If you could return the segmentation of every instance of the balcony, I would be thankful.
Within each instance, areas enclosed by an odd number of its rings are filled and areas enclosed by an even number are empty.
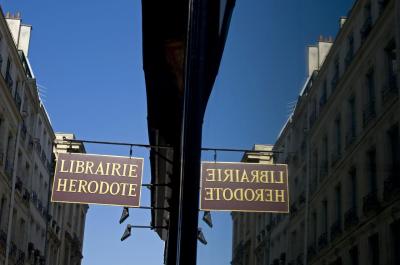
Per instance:
[[[318,250],[320,251],[326,247],[328,243],[327,237],[327,233],[323,233],[319,236],[318,241]]]
[[[331,241],[333,241],[341,235],[342,233],[341,223],[340,220],[335,221],[333,224],[332,224],[330,229],[331,235]]]
[[[363,211],[365,215],[369,214],[371,212],[378,210],[380,206],[380,203],[377,196],[377,191],[375,190],[370,192],[363,198]]]
[[[364,129],[370,122],[372,120],[376,117],[375,105],[375,101],[373,100],[372,100],[364,107],[363,114],[363,125]]]
[[[346,212],[344,216],[344,224],[346,229],[357,224],[359,220],[357,215],[357,211],[356,207],[353,207],[346,211]]]
[[[307,258],[308,260],[312,260],[312,258],[316,256],[316,251],[315,244],[313,243],[309,245],[307,249]]]
[[[389,79],[387,83],[382,89],[381,94],[382,92],[382,102],[385,103],[389,101],[393,98],[397,98],[398,96],[397,80],[395,75],[392,75]]]
[[[398,195],[399,195],[400,191],[400,187],[399,172],[396,172],[396,171],[384,180],[384,199],[385,201],[389,201]]]
[[[361,28],[360,33],[362,41],[365,41],[369,35],[372,29],[372,18],[370,17],[368,17],[364,22]]]

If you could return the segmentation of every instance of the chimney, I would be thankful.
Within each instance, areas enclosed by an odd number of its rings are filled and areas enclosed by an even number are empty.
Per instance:
[[[340,28],[342,28],[346,21],[347,21],[347,17],[341,17],[339,21]]]
[[[327,38],[322,38],[322,40],[318,41],[317,45],[318,49],[318,69],[321,67],[333,43],[333,39],[331,36]]]
[[[22,50],[24,52],[25,56],[28,56],[31,28],[33,28],[29,25],[25,25],[21,23],[21,14],[22,13],[18,12],[14,15],[10,14],[10,12],[7,12],[6,17],[6,21],[7,23],[15,44],[18,50]]]

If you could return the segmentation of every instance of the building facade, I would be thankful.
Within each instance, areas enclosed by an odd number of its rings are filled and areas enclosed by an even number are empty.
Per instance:
[[[287,163],[289,168],[290,214],[264,214],[265,232],[257,235],[268,244],[266,260],[256,260],[242,264],[384,264],[400,264],[400,225],[400,167],[400,144],[399,125],[400,121],[399,88],[400,1],[357,0],[349,12],[348,17],[340,19],[340,31],[334,40],[321,38],[315,46],[310,46],[308,64],[309,76],[292,114],[280,133],[274,149],[284,151],[273,158],[278,163]],[[251,251],[257,254],[257,248],[253,247]]]
[[[51,255],[51,245],[48,239],[53,220],[52,213],[59,204],[50,204],[50,196],[54,161],[53,146],[55,135],[47,113],[39,95],[35,77],[29,63],[28,54],[31,26],[23,24],[19,14],[4,16],[0,9],[0,136],[0,264],[10,265],[41,264],[80,264],[80,262],[59,263],[49,262]],[[72,227],[72,232],[64,228],[59,229],[59,233],[74,235],[83,233],[77,228]],[[65,243],[64,235],[60,235],[61,245]],[[69,215],[68,209],[64,211]],[[60,208],[69,208],[64,206]]]
[[[55,265],[65,265],[63,264],[77,265],[81,264],[84,233],[86,214],[88,210],[88,205],[82,204],[50,203],[50,207],[49,211],[50,215],[50,220],[48,232],[48,239],[49,245],[47,255],[48,264]],[[54,152],[57,159],[58,153],[86,153],[84,145],[80,143],[70,143],[64,139],[75,139],[75,135],[68,133],[56,133]]]

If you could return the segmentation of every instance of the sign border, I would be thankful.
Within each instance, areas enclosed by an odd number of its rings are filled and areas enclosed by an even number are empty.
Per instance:
[[[142,192],[141,194],[143,180],[144,158],[138,157],[119,156],[113,155],[94,154],[90,153],[72,153],[68,152],[66,153],[59,153],[56,155],[65,154],[71,154],[84,156],[89,155],[95,156],[114,157],[143,160],[142,161],[142,166],[140,184],[138,205],[130,205],[114,204],[110,203],[108,204],[104,203],[80,202],[76,201],[74,202],[70,201],[66,201],[54,200],[53,197],[54,186],[55,184],[56,171],[59,160],[57,156],[56,160],[54,173],[53,180],[50,202],[57,203],[79,204],[93,205],[110,206],[116,206],[132,208],[139,208],[141,203],[141,198]]]
[[[256,163],[236,162],[225,162],[217,161],[219,162],[209,161],[203,161],[201,162],[200,173],[200,197],[199,210],[202,211],[210,211],[231,212],[235,212],[256,213],[281,213],[286,214],[290,213],[290,203],[289,184],[289,175],[288,164],[279,164],[281,163],[273,164]],[[287,175],[287,181],[286,185],[288,196],[287,206],[287,211],[268,211],[248,210],[228,210],[210,209],[202,208],[202,197],[201,199],[202,191],[203,175],[202,173],[203,169],[202,164],[238,164],[259,165],[272,165],[285,166]]]

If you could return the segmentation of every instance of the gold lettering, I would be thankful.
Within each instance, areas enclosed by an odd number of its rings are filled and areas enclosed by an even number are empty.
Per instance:
[[[114,176],[121,176],[121,175],[119,170],[121,169],[121,165],[117,163],[112,163],[112,168],[111,175]]]
[[[233,199],[233,194],[232,189],[228,188],[224,189],[223,190],[223,199],[227,201],[229,201]],[[228,198],[226,194],[226,193],[229,191],[230,196]]]
[[[62,188],[63,186],[63,190],[62,191],[65,192],[66,192],[66,188],[68,179],[60,179],[62,178],[58,179],[57,191],[59,191],[57,192],[61,191],[61,186]],[[63,181],[63,183],[60,182]]]
[[[214,188],[214,189],[216,192],[216,200],[220,200],[220,191],[224,189],[222,188]]]
[[[127,183],[121,183],[122,187],[122,191],[121,195],[123,196],[127,195],[125,194],[126,190],[126,186],[129,184]]]
[[[86,165],[85,174],[89,174],[89,173],[93,175],[94,174],[92,170],[92,169],[94,165],[95,164],[91,161],[87,161],[89,162],[86,162]]]
[[[260,183],[273,183],[272,176],[271,176],[272,171],[260,171],[260,180],[259,178]]]
[[[256,189],[255,192],[256,196],[255,201],[264,201],[263,198],[263,190],[261,189]]]
[[[72,173],[73,173],[73,169],[75,160],[71,160],[69,172]]]
[[[98,181],[90,181],[88,185],[88,192],[92,194],[95,193],[99,192],[98,191],[99,186],[97,182]],[[94,190],[92,189],[91,188],[93,184],[95,185],[95,189]]]
[[[109,172],[110,167],[110,163],[106,163],[106,170],[105,175],[110,175]]]
[[[215,169],[206,169],[207,175],[205,180],[208,181],[215,181]],[[211,178],[208,178],[209,177]]]
[[[244,193],[245,200],[248,201],[253,201],[255,196],[254,191],[251,189],[246,189]],[[248,193],[252,194],[251,195],[251,197],[248,196]]]
[[[272,200],[272,190],[270,189],[265,189],[265,201],[267,202],[271,202]]]
[[[129,184],[129,189],[128,196],[135,197],[136,195],[136,190],[137,184]]]
[[[259,181],[259,171],[257,170],[252,170],[251,173],[252,177],[253,177],[251,181],[251,182],[255,182],[258,183]]]
[[[64,173],[68,173],[69,171],[64,169],[64,164],[65,160],[61,160],[61,165],[60,172]]]
[[[131,164],[130,166],[129,164],[129,175],[127,176],[132,177],[137,177],[137,173],[136,171],[138,166],[136,165]]]
[[[276,202],[285,202],[285,191],[283,190],[275,190],[275,198]]]
[[[87,193],[86,188],[87,184],[88,184],[86,180],[79,180],[78,189],[79,194],[82,190],[84,193]]]
[[[100,162],[94,174],[99,175],[104,175],[104,171],[103,167],[102,162]]]
[[[232,181],[233,177],[233,170],[231,169],[227,169],[223,172],[225,173],[225,177],[223,181],[224,182],[228,181],[226,180]]]
[[[238,201],[243,201],[243,189],[235,189],[234,194],[234,199]]]
[[[128,164],[123,164],[122,176],[126,177],[126,173]]]
[[[205,200],[214,200],[213,193],[213,188],[205,188],[205,194],[206,192],[205,196]]]
[[[244,170],[242,175],[241,182],[249,182],[249,180],[246,170]]]
[[[278,180],[273,181],[276,183],[282,184],[283,182],[283,174],[284,172],[283,171],[279,171],[279,177]],[[275,174],[278,173],[278,172],[275,172]]]
[[[113,195],[117,195],[119,193],[120,189],[120,187],[118,183],[117,182],[113,182],[110,186],[110,193]],[[113,192],[113,187],[117,186],[115,187],[117,187],[117,191],[115,192]]]
[[[100,181],[99,195],[100,194],[106,194],[108,193],[110,188],[108,183],[103,181]],[[104,187],[107,189],[103,190],[103,188]]]
[[[69,184],[69,191],[67,192],[76,192],[76,185],[75,187],[77,180],[75,179],[70,179]]]
[[[85,165],[84,161],[78,161],[80,160],[76,161],[75,173],[78,174],[84,173],[85,170],[84,165]]]

